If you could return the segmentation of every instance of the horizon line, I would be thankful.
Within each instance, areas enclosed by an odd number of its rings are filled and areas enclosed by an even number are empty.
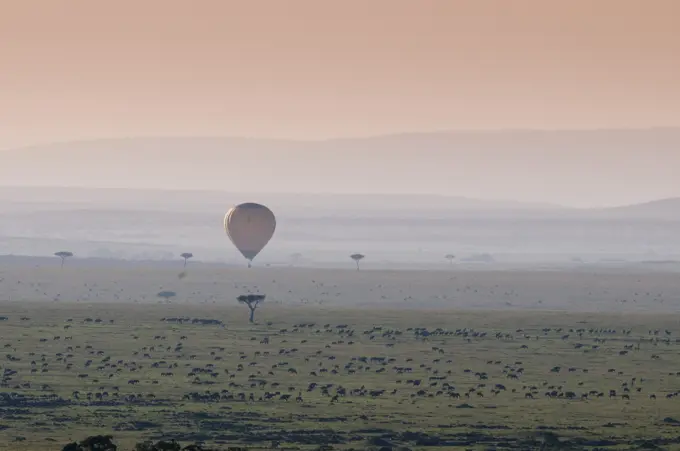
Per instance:
[[[322,143],[332,141],[368,140],[388,137],[424,135],[459,134],[489,134],[522,133],[597,132],[615,131],[620,132],[632,132],[666,130],[680,130],[680,125],[660,125],[648,127],[599,127],[537,128],[459,129],[442,129],[426,131],[418,131],[390,132],[360,135],[342,136],[333,136],[325,138],[290,138],[271,136],[223,135],[208,134],[202,135],[169,134],[165,135],[158,134],[123,136],[113,136],[93,138],[79,138],[68,140],[56,140],[39,143],[23,145],[16,147],[1,147],[0,151],[14,151],[65,144],[78,144],[105,141],[115,141],[157,139],[225,139],[278,142],[297,143]]]
[[[239,192],[215,189],[207,189],[199,188],[195,189],[187,188],[180,189],[174,188],[137,188],[102,186],[62,185],[0,185],[0,190],[7,189],[67,189],[89,191],[128,191],[164,193],[206,193],[253,196],[263,195],[292,196],[330,196],[363,197],[367,196],[380,197],[417,197],[436,198],[452,200],[464,200],[482,203],[500,203],[539,207],[538,210],[554,210],[587,211],[608,210],[628,208],[669,201],[680,200],[680,196],[659,197],[637,202],[604,206],[583,207],[567,205],[556,203],[497,198],[484,198],[433,193],[392,193],[370,192],[357,193],[339,192],[313,192],[249,191]]]

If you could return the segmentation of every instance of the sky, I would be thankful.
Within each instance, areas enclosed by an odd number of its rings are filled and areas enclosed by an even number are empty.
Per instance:
[[[280,1],[248,0],[118,0],[114,2],[18,0],[2,0],[0,12],[0,148],[71,139],[169,134],[248,136],[308,139],[370,135],[411,131],[528,128],[572,128],[680,126],[680,30],[680,3],[676,0],[512,0],[296,0]]]
[[[680,125],[680,26],[680,3],[676,0],[327,0],[195,0],[119,0],[105,3],[88,0],[0,0],[0,149],[71,140],[148,136],[237,136],[310,140],[410,132],[453,130],[641,128]]]

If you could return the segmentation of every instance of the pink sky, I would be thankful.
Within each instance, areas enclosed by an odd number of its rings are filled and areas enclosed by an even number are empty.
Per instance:
[[[96,2],[89,0],[4,0],[0,9],[0,148],[74,139],[153,135],[228,135],[309,139],[429,130],[680,126],[680,2],[676,0],[438,0],[249,1],[237,0],[123,0]]]

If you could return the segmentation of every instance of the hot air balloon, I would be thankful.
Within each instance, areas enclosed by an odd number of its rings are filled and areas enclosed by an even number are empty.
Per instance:
[[[263,249],[273,236],[276,226],[276,220],[272,211],[268,208],[260,204],[254,203],[244,203],[233,207],[226,214],[224,220],[224,227],[227,234],[234,245],[249,262],[247,267],[251,267],[251,263],[258,253]]]

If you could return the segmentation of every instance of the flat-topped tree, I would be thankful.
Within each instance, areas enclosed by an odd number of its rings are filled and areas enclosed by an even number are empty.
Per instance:
[[[244,304],[249,308],[250,312],[249,320],[252,324],[254,321],[254,315],[255,311],[259,306],[265,299],[267,295],[257,294],[247,294],[243,295],[239,295],[237,299],[239,303]]]
[[[66,258],[74,257],[72,256],[75,255],[71,252],[67,251],[58,251],[60,252],[55,252],[57,253],[53,254],[61,259],[61,267],[63,268],[64,263]]]
[[[176,296],[176,293],[172,291],[159,291],[161,292],[157,293],[157,297],[164,299],[168,303],[170,299]]]
[[[180,258],[181,256],[184,260],[184,267],[186,267],[188,259],[190,259],[194,256],[192,255],[194,254],[187,252],[180,254]]]
[[[366,257],[363,255],[358,253],[350,255],[352,256],[349,257],[354,260],[356,264],[357,270],[358,272],[360,269],[360,261],[364,259]]]
[[[455,255],[453,254],[448,254],[444,257],[448,260],[449,260],[450,264],[453,264],[453,260],[455,259]]]

